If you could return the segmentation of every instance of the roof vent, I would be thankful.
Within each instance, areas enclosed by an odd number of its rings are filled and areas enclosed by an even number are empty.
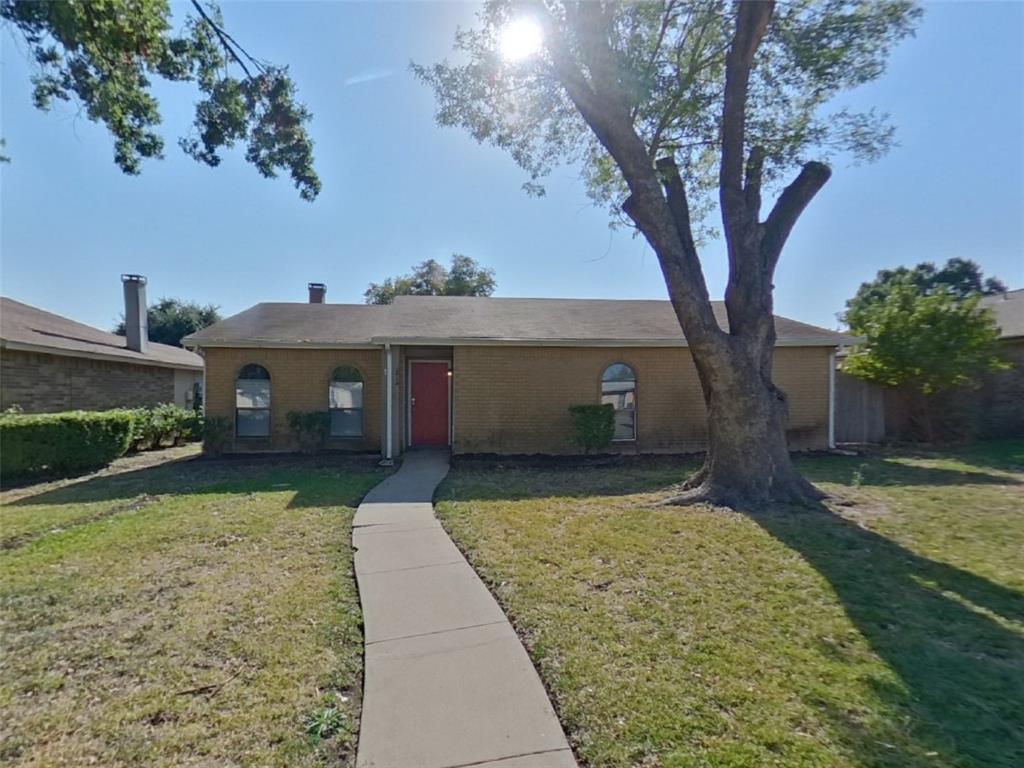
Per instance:
[[[321,304],[325,303],[326,292],[327,288],[326,284],[315,282],[308,283],[309,299],[309,303],[314,304]]]

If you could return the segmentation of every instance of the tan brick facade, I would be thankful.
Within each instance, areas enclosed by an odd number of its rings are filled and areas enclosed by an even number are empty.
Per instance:
[[[618,450],[630,452],[685,452],[703,449],[706,439],[705,410],[699,383],[689,350],[676,348],[489,347],[463,346],[454,348],[454,453],[572,453],[569,405],[599,402],[601,372],[614,361],[629,364],[636,374],[637,441],[614,444]],[[775,380],[790,398],[789,440],[795,449],[820,449],[828,446],[829,390],[829,347],[777,348],[775,359]]]
[[[405,369],[409,359],[452,357],[453,452],[458,453],[572,453],[569,405],[600,402],[600,376],[607,365],[619,361],[631,365],[637,377],[637,441],[616,443],[614,449],[626,452],[689,452],[704,449],[706,437],[705,410],[697,375],[688,350],[679,348],[632,348],[485,346],[457,346],[450,350],[408,347],[395,351],[394,454],[400,454],[407,434]],[[365,377],[364,406],[364,437],[360,440],[333,440],[329,447],[358,450],[380,450],[385,419],[383,350],[260,349],[210,348],[204,351],[207,368],[207,414],[234,421],[235,379],[242,366],[255,362],[270,371],[272,424],[270,439],[235,439],[234,451],[293,450],[296,446],[287,425],[288,411],[326,410],[329,375],[338,365],[355,365]],[[793,449],[824,449],[828,444],[830,347],[794,347],[776,349],[775,380],[790,397],[789,436]]]
[[[46,413],[80,409],[87,410],[100,410],[118,407],[139,407],[175,402],[175,369],[163,367],[138,365],[68,356],[10,350],[5,349],[0,355],[0,411],[16,406],[29,413]],[[201,372],[180,371],[178,375],[180,387],[182,377],[201,379]]]
[[[364,376],[363,438],[330,439],[328,448],[359,451],[376,451],[380,449],[383,417],[383,360],[381,350],[268,349],[209,348],[203,351],[206,363],[206,412],[208,416],[222,417],[234,424],[235,408],[235,380],[240,369],[246,364],[255,363],[264,366],[271,375],[271,438],[235,438],[230,449],[237,452],[254,451],[291,451],[297,446],[287,424],[287,412],[327,410],[330,375],[340,365],[356,366]]]

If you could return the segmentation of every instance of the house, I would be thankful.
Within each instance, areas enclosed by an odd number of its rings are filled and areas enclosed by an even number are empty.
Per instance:
[[[1024,436],[1024,288],[985,297],[981,300],[981,305],[991,310],[1000,329],[1000,356],[1013,366],[1008,370],[995,372],[985,376],[978,394],[979,408],[979,433],[984,436]]]
[[[705,408],[697,374],[670,304],[666,301],[489,298],[406,296],[387,306],[326,304],[323,285],[311,284],[310,303],[262,303],[185,338],[186,345],[199,351],[206,361],[206,414],[233,424],[233,451],[291,450],[296,446],[286,421],[290,411],[330,410],[331,432],[327,447],[380,452],[388,460],[411,446],[450,446],[453,453],[562,454],[573,452],[569,405],[610,401],[616,408],[615,450],[627,452],[683,452],[703,449],[706,438]],[[778,316],[774,379],[790,397],[789,436],[794,448],[823,449],[831,445],[832,354],[848,337]],[[714,309],[724,326],[725,310],[719,302]]]
[[[126,275],[122,277],[126,306],[126,336],[116,335],[5,297],[0,297],[0,411],[15,407],[30,413],[55,412],[78,409],[99,410],[120,407],[150,406],[170,402],[183,407],[192,407],[202,382],[203,361],[200,356],[183,348],[149,342],[147,336],[145,278],[137,275]]]

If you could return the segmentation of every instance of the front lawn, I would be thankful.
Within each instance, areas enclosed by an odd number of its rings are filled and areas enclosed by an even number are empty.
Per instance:
[[[243,765],[262,766],[351,765],[357,731],[362,662],[361,619],[351,565],[350,528],[354,505],[382,476],[371,465],[330,461],[184,462],[88,479],[71,485],[10,492],[0,513],[0,610],[4,622],[0,674],[0,764],[19,766],[104,766]]]
[[[818,456],[800,460],[802,470],[844,502],[812,511],[744,514],[711,508],[657,508],[650,506],[694,467],[655,458],[613,468],[543,469],[464,463],[452,472],[439,493],[439,509],[446,526],[497,594],[530,648],[578,754],[590,768],[711,766],[932,767],[1012,768],[1024,762],[1024,441],[985,444],[948,454],[885,453],[866,457]]]

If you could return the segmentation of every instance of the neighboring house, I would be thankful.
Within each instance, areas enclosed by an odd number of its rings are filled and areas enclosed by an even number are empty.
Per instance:
[[[557,454],[573,452],[569,405],[607,401],[616,407],[616,450],[626,452],[685,452],[703,449],[706,439],[705,407],[696,371],[671,305],[666,301],[471,298],[406,296],[387,306],[325,304],[322,284],[311,285],[311,303],[263,303],[187,337],[183,343],[200,351],[206,361],[206,415],[227,419],[234,428],[233,451],[291,450],[296,445],[286,423],[289,411],[329,410],[332,423],[328,447],[381,452],[386,460],[413,446],[451,446],[454,453]],[[838,333],[778,317],[774,379],[789,396],[789,436],[795,449],[824,449],[830,446],[832,358],[837,346],[851,339]],[[724,306],[715,304],[720,323],[725,324]]]
[[[76,409],[97,410],[119,407],[149,406],[171,402],[183,407],[192,407],[202,382],[203,358],[185,349],[147,341],[145,278],[127,274],[123,278],[126,303],[126,336],[119,336],[5,297],[0,297],[0,409],[18,408],[29,413],[56,412]]]
[[[986,375],[979,393],[979,432],[985,436],[1024,436],[1024,288],[1000,294],[984,297],[980,304],[991,309],[1000,328],[1000,352],[1002,357],[1012,365],[1011,369]]]

